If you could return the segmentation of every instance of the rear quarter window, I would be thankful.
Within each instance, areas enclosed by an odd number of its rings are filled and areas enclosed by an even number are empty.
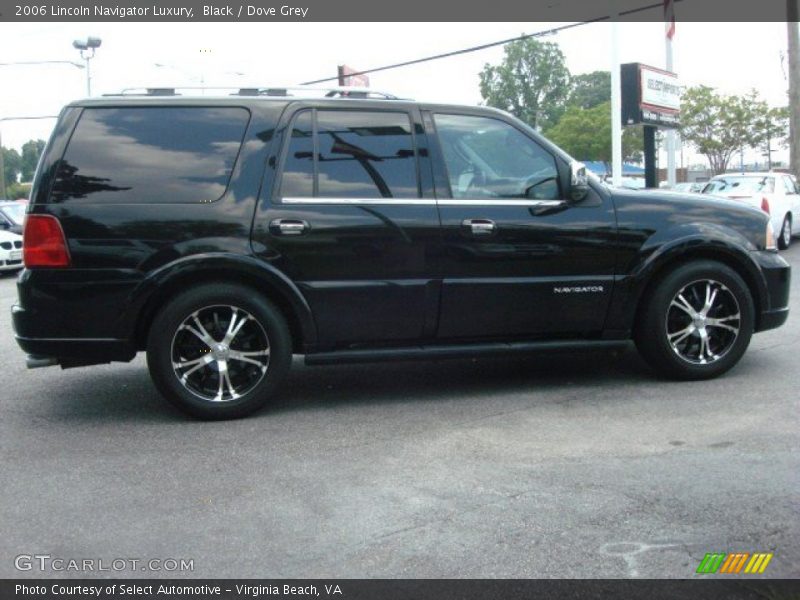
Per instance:
[[[88,108],[83,111],[59,167],[51,196],[51,202],[120,203],[207,203],[219,199],[227,188],[249,119],[249,110],[236,107],[130,107],[126,108]]]

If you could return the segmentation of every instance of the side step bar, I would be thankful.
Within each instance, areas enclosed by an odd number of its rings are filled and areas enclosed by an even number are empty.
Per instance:
[[[396,360],[435,360],[513,354],[534,354],[543,352],[622,349],[628,344],[628,340],[561,340],[553,341],[494,343],[456,345],[420,346],[393,348],[351,349],[317,353],[305,355],[305,364],[310,365],[319,365],[391,361]]]

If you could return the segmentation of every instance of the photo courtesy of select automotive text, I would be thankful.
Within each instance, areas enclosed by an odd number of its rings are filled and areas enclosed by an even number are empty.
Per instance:
[[[335,0],[0,0],[0,600],[297,600],[308,598],[355,600],[785,600],[800,598],[800,374],[800,234],[800,0],[494,0],[490,2]]]

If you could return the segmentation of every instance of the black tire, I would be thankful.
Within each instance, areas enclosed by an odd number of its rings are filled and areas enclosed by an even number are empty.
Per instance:
[[[788,248],[791,243],[791,217],[788,215],[786,215],[783,220],[781,230],[777,240],[777,245],[780,250],[784,250]]]
[[[182,410],[199,418],[213,420],[243,417],[263,407],[270,399],[285,378],[291,365],[292,343],[286,320],[273,304],[250,288],[227,283],[201,285],[181,293],[164,306],[154,319],[149,332],[147,347],[147,361],[153,383],[163,396]]]
[[[748,287],[739,275],[726,265],[711,260],[700,260],[678,267],[664,276],[644,297],[634,337],[638,350],[650,366],[662,375],[675,379],[696,380],[713,378],[727,371],[739,361],[749,344],[754,329],[754,303]],[[706,307],[705,299],[709,290],[714,301],[704,317],[698,313]],[[696,313],[694,317],[683,306],[684,299]]]

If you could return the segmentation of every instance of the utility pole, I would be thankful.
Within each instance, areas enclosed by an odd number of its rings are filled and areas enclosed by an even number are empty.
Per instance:
[[[798,26],[799,13],[798,8],[798,0],[787,0],[788,67],[789,81],[789,116],[790,134],[789,138],[790,146],[790,171],[800,177],[800,33]]]

